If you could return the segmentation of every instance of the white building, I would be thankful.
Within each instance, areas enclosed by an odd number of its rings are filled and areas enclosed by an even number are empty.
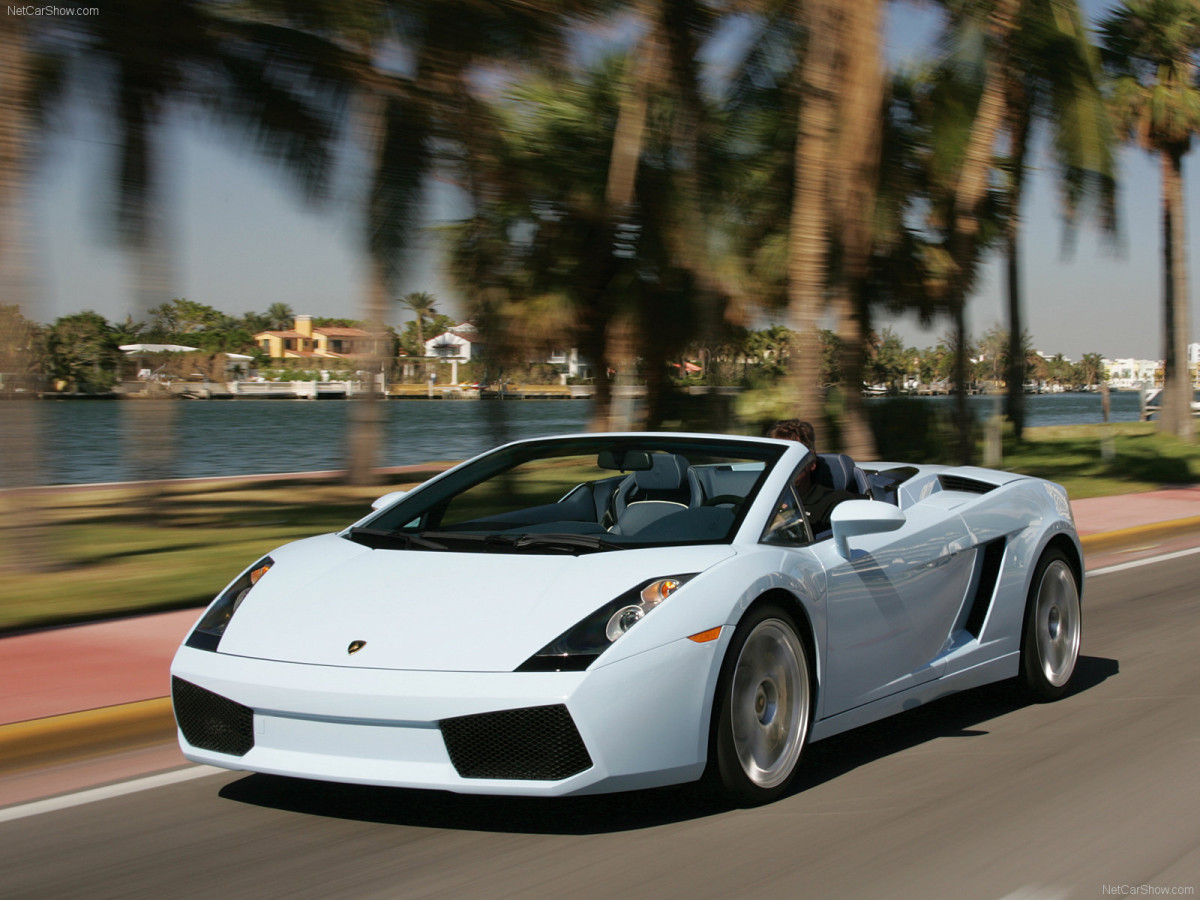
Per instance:
[[[590,364],[581,358],[578,348],[573,347],[568,349],[553,349],[546,361],[551,364],[563,367],[563,379],[565,384],[567,378],[582,377],[592,377],[592,368]]]
[[[1156,385],[1158,376],[1162,369],[1162,360],[1125,359],[1103,360],[1110,386],[1121,389],[1136,389],[1140,387],[1151,387]]]
[[[484,346],[482,339],[474,325],[470,323],[461,323],[453,328],[425,341],[425,356],[449,362],[468,362],[482,354]]]

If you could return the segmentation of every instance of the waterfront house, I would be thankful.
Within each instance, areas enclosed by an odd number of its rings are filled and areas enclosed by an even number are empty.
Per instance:
[[[1123,359],[1105,359],[1101,362],[1105,365],[1107,380],[1111,387],[1124,390],[1137,389],[1141,387],[1152,387],[1161,383],[1162,373],[1162,361],[1125,358]]]
[[[424,354],[426,358],[434,358],[442,362],[449,362],[452,368],[451,383],[456,383],[458,379],[458,364],[470,362],[474,358],[482,357],[485,345],[474,324],[465,322],[424,342]]]
[[[475,326],[469,322],[460,324],[451,329],[425,341],[425,356],[448,362],[468,362],[481,356],[484,350],[484,343]]]
[[[296,315],[293,329],[281,331],[263,331],[254,335],[254,340],[263,351],[273,359],[294,358],[346,358],[371,355],[371,333],[361,328],[340,326],[314,326],[312,315]]]
[[[568,349],[560,348],[553,348],[547,361],[558,368],[564,378],[590,378],[594,376],[591,364],[582,357],[578,348],[572,347]],[[688,372],[700,371],[699,367],[687,362],[686,367]]]

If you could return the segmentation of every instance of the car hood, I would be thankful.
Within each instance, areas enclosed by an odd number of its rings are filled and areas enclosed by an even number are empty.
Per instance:
[[[367,548],[332,534],[290,544],[271,553],[276,565],[257,583],[233,617],[220,643],[219,653],[299,663],[367,668],[444,671],[510,671],[600,606],[651,579],[699,572],[735,554],[731,545],[650,548],[571,555],[469,553]],[[365,643],[353,655],[348,651],[353,641]]]

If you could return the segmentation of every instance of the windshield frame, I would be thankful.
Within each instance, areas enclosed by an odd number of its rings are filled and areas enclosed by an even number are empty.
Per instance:
[[[439,546],[452,551],[549,554],[603,552],[617,549],[732,543],[748,513],[788,446],[780,441],[735,436],[659,433],[573,434],[514,442],[475,457],[419,486],[395,503],[382,508],[340,534],[376,549],[437,550]],[[440,523],[448,505],[466,492],[532,462],[577,456],[598,456],[602,450],[613,450],[619,460],[631,450],[674,454],[687,460],[696,459],[702,467],[708,461],[748,464],[757,475],[741,503],[732,507],[729,523],[720,536],[691,539],[638,539],[636,534],[615,534],[607,530],[580,532],[539,528],[535,524],[501,529],[458,529],[464,540],[446,540],[449,530]],[[556,501],[560,503],[584,484],[592,486],[615,479],[618,483],[631,475],[630,470],[608,470],[612,475],[578,484]],[[497,540],[476,540],[469,535],[503,535]],[[395,533],[397,541],[379,539],[379,533]],[[711,532],[721,525],[708,513]],[[533,535],[532,540],[516,540],[524,535]],[[564,541],[553,540],[554,534],[562,534]]]

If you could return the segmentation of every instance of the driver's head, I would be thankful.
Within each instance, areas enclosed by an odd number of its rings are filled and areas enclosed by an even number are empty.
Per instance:
[[[803,444],[815,453],[815,432],[813,426],[807,421],[794,418],[775,422],[768,430],[765,436],[772,438],[797,441]]]

